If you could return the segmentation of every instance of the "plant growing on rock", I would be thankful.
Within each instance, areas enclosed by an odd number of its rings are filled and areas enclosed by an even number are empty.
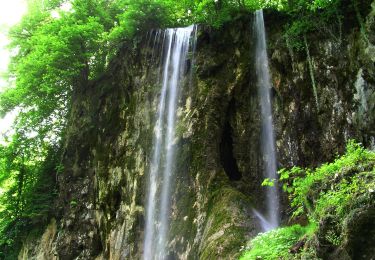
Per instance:
[[[283,190],[288,193],[293,211],[292,218],[302,215],[306,215],[310,223],[305,228],[298,225],[281,228],[259,235],[250,242],[248,248],[241,259],[318,259],[322,256],[326,257],[334,250],[342,251],[343,255],[354,255],[357,248],[362,247],[353,239],[353,235],[365,232],[372,232],[373,228],[371,225],[374,207],[375,173],[375,152],[367,150],[352,140],[347,143],[346,153],[331,163],[326,163],[315,169],[295,167],[288,169],[279,170],[280,180],[283,184]],[[273,181],[265,180],[264,185],[273,185]],[[365,247],[371,242],[362,242]],[[299,250],[293,250],[298,245]],[[354,216],[358,217],[357,221]]]

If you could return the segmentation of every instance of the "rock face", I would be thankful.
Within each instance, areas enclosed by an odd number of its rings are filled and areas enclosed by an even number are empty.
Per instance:
[[[56,260],[57,258],[55,253],[54,242],[56,238],[57,230],[56,220],[52,218],[51,222],[46,229],[40,239],[36,240],[27,239],[24,243],[18,257],[20,259],[31,259],[29,258],[41,260],[45,259]]]
[[[233,21],[218,30],[203,26],[199,27],[196,54],[187,62],[192,66],[193,74],[187,73],[178,108],[177,169],[182,173],[174,185],[169,243],[170,259],[235,259],[240,253],[241,245],[260,230],[251,207],[262,209],[264,197],[260,184],[262,180],[262,158],[260,146],[260,116],[254,65],[254,46],[251,17],[246,16]],[[39,250],[27,250],[31,245],[26,243],[19,259],[44,259],[37,256],[46,253],[45,259],[140,259],[142,254],[146,176],[150,163],[153,129],[160,89],[156,79],[159,75],[160,59],[153,53],[147,37],[140,37],[133,47],[123,47],[103,76],[85,88],[76,90],[72,101],[63,157],[64,171],[59,177],[60,191],[56,215],[57,221],[54,231],[49,227],[40,242],[36,241],[33,246]],[[362,32],[351,20],[340,38],[306,35],[316,84],[319,108],[314,97],[308,58],[305,51],[295,52],[288,47],[288,40],[282,37],[282,17],[274,13],[265,16],[269,47],[270,64],[274,88],[273,106],[279,167],[288,167],[296,164],[311,167],[332,159],[337,152],[342,152],[348,139],[354,138],[371,147],[375,142],[375,6],[367,18]],[[43,242],[46,236],[51,241]]]

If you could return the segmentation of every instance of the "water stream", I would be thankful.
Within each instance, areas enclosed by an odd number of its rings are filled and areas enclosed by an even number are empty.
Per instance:
[[[267,231],[275,228],[279,226],[280,219],[279,208],[279,194],[277,186],[277,176],[276,157],[272,110],[271,97],[271,83],[268,60],[265,30],[263,14],[263,10],[258,10],[255,14],[254,28],[256,36],[256,42],[255,57],[256,55],[255,65],[256,69],[258,90],[261,110],[261,143],[264,166],[264,177],[275,181],[274,186],[272,187],[266,187],[266,211],[263,215],[258,211],[254,210],[254,212],[260,221],[263,231]]]
[[[195,49],[194,45],[196,34],[191,38],[196,28],[195,26],[191,26],[184,28],[170,29],[164,30],[163,47],[164,51],[163,64],[161,80],[161,90],[154,131],[153,152],[149,174],[146,207],[146,220],[144,246],[144,259],[163,259],[167,258],[167,248],[169,225],[171,196],[173,192],[172,187],[176,174],[174,170],[176,153],[175,135],[177,103],[181,92],[182,79],[186,69],[187,57],[189,49]]]

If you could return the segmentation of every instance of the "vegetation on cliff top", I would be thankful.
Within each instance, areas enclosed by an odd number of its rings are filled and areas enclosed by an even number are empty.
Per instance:
[[[284,169],[279,171],[281,181],[284,182],[283,188],[289,195],[293,211],[292,218],[296,218],[302,215],[307,217],[309,223],[305,228],[298,225],[281,228],[259,235],[249,243],[248,250],[243,255],[241,259],[317,259],[323,255],[327,258],[327,254],[340,248],[353,259],[357,259],[354,255],[356,251],[364,253],[366,249],[357,250],[359,246],[370,247],[374,241],[367,241],[361,245],[351,240],[353,229],[360,234],[371,228],[367,223],[373,223],[373,213],[375,209],[374,199],[375,193],[375,152],[364,149],[360,144],[350,141],[347,146],[346,153],[331,163],[327,163],[313,170],[294,167],[288,170]],[[350,225],[358,225],[355,228]]]
[[[8,76],[9,88],[0,94],[0,114],[4,115],[10,111],[17,110],[18,114],[14,127],[14,134],[6,137],[6,142],[0,145],[0,175],[1,196],[0,219],[0,249],[9,250],[20,236],[19,230],[26,231],[25,227],[48,214],[53,196],[55,175],[60,168],[58,155],[69,113],[70,103],[75,91],[79,91],[88,86],[89,82],[95,80],[107,70],[111,60],[122,46],[127,45],[131,46],[138,36],[153,28],[161,28],[187,25],[193,23],[201,23],[219,27],[225,22],[260,8],[268,8],[280,10],[291,18],[287,33],[295,37],[320,27],[325,28],[322,24],[334,20],[340,25],[344,8],[360,10],[363,2],[338,0],[316,0],[312,1],[296,0],[291,1],[281,0],[188,0],[184,1],[166,0],[114,0],[110,1],[100,0],[28,0],[28,12],[19,24],[10,30],[11,48],[14,54],[11,60]],[[359,19],[361,13],[357,11]]]

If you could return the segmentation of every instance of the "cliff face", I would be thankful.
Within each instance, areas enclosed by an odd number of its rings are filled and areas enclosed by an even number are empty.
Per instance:
[[[264,194],[260,186],[262,179],[262,158],[260,146],[260,115],[254,65],[254,46],[252,26],[252,17],[241,17],[218,30],[199,26],[196,53],[188,59],[194,73],[186,73],[178,108],[178,120],[176,146],[178,146],[177,165],[181,177],[173,185],[172,209],[169,246],[171,259],[231,259],[237,257],[242,244],[260,230],[252,211],[253,207],[263,209]],[[43,254],[49,259],[140,259],[142,254],[146,181],[150,162],[154,123],[160,90],[156,80],[159,74],[161,42],[156,42],[157,51],[153,53],[148,37],[139,39],[135,46],[123,48],[106,73],[99,80],[74,93],[63,156],[64,171],[59,177],[59,197],[56,215],[57,223],[52,223],[39,241],[30,241],[26,243],[19,257],[26,260]],[[369,146],[375,144],[375,15],[375,9],[368,15],[363,31],[346,23],[341,38],[307,35],[311,68],[305,51],[293,52],[282,34],[283,18],[274,13],[265,16],[268,38],[270,63],[273,82],[273,108],[278,162],[280,168],[294,165],[313,166],[332,159],[337,152],[342,152],[347,140],[354,138]],[[311,70],[315,79],[318,101],[314,97]],[[27,250],[32,247],[38,250]]]

